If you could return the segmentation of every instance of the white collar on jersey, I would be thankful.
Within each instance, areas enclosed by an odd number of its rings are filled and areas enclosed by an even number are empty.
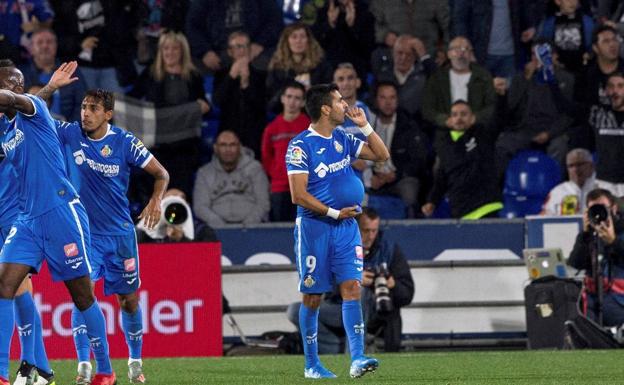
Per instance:
[[[332,136],[327,137],[322,135],[312,128],[311,124],[308,129],[309,132],[311,132],[307,135],[305,136],[318,136],[327,139],[332,139]]]
[[[97,142],[101,141],[110,135],[115,135],[115,132],[112,131],[111,126],[109,123],[107,126],[107,131],[105,135],[102,138],[98,139],[93,139],[87,136],[88,140],[95,142]]]

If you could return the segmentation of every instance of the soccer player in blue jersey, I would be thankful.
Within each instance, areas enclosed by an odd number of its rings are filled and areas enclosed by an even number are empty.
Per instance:
[[[304,347],[305,363],[304,378],[331,378],[336,376],[324,367],[319,360],[317,340],[318,310],[322,293],[331,291],[333,282],[339,283],[342,299],[343,324],[348,337],[352,363],[350,369],[350,377],[359,377],[376,369],[379,363],[376,359],[364,356],[364,327],[360,299],[363,258],[362,244],[355,216],[359,214],[364,194],[363,185],[350,166],[352,158],[357,158],[375,161],[386,161],[389,157],[389,153],[383,142],[367,122],[364,112],[359,108],[350,109],[333,83],[312,86],[306,94],[306,109],[312,122],[309,128],[291,140],[286,157],[292,202],[299,206],[295,230],[295,250],[300,281],[299,290],[304,295],[299,317]],[[358,126],[368,143],[335,128],[344,122],[346,115]]]
[[[54,281],[64,281],[74,303],[84,317],[88,336],[96,358],[97,372],[93,380],[92,385],[111,385],[116,383],[109,356],[104,316],[93,294],[89,275],[90,235],[86,212],[68,178],[56,129],[44,101],[32,95],[24,94],[24,79],[22,73],[13,66],[0,67],[0,111],[10,120],[1,143],[6,159],[16,172],[20,212],[5,239],[0,255],[0,349],[0,385],[8,385],[8,360],[10,340],[14,321],[13,310],[15,293],[22,282],[30,272],[38,272],[45,258]],[[25,383],[31,384],[37,380],[35,370]]]
[[[147,227],[152,228],[159,222],[161,214],[161,200],[169,181],[169,174],[158,161],[132,133],[108,123],[113,116],[114,96],[112,92],[99,89],[88,91],[81,104],[81,122],[59,123],[57,129],[61,142],[69,152],[70,174],[87,211],[90,223],[92,252],[90,258],[92,269],[91,277],[94,282],[104,277],[104,290],[106,295],[115,294],[122,310],[122,324],[129,350],[128,375],[131,383],[145,383],[141,355],[143,330],[142,315],[137,292],[140,284],[138,246],[126,195],[132,167],[141,167],[155,179],[152,197],[139,218],[144,218]],[[84,319],[75,307],[72,313],[72,326],[79,363],[76,385],[88,384],[90,380],[90,349],[84,330]],[[63,82],[72,75],[59,68],[49,83],[39,94],[45,99],[57,89],[59,82]]]
[[[34,369],[39,376],[36,385],[51,385],[55,384],[53,372],[50,368],[43,341],[41,318],[33,300],[31,279],[27,277],[22,282],[15,295],[14,308],[14,315],[20,341],[21,352],[20,357],[21,362],[14,385],[21,385],[33,380]],[[4,150],[0,146],[0,196],[0,245],[2,245],[19,213],[17,177],[12,167],[5,157]],[[0,143],[9,124],[8,119],[4,115],[0,119]],[[3,62],[0,66],[12,66],[12,62]]]

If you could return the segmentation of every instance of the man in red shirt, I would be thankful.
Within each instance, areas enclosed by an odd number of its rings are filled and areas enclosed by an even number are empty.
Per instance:
[[[305,90],[304,86],[294,80],[283,88],[280,100],[283,108],[282,113],[275,118],[264,130],[262,141],[262,164],[271,181],[271,208],[270,215],[272,221],[293,221],[296,215],[296,206],[292,205],[290,194],[287,174],[284,160],[290,140],[298,134],[309,127],[310,119],[303,113]]]

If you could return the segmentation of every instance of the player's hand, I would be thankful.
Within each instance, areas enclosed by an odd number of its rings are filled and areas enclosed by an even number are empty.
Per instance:
[[[421,210],[424,215],[428,217],[430,217],[433,213],[435,209],[435,204],[429,202],[422,206]]]
[[[343,219],[352,218],[360,214],[360,211],[358,210],[358,206],[353,206],[349,207],[341,208],[340,213],[338,218],[339,220]]]
[[[161,200],[156,198],[151,198],[148,204],[139,216],[139,220],[143,220],[144,224],[147,228],[151,230],[157,225],[160,220],[161,214]]]
[[[367,122],[366,116],[362,108],[356,107],[355,106],[347,109],[346,112],[347,117],[353,121],[357,126],[362,127],[366,126]]]
[[[58,89],[68,85],[78,80],[78,77],[71,77],[74,73],[78,66],[77,61],[72,61],[70,62],[62,63],[59,67],[53,74],[50,79],[48,83],[52,88]]]
[[[375,273],[372,271],[368,270],[364,270],[362,275],[362,279],[361,284],[364,287],[368,287],[372,286],[374,279]]]

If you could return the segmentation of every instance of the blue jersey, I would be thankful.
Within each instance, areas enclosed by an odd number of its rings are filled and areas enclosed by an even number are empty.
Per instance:
[[[25,219],[34,218],[76,199],[78,195],[68,178],[59,140],[54,123],[44,101],[36,96],[25,94],[32,102],[35,110],[31,116],[18,112],[4,131],[4,136],[2,140],[2,147],[6,157],[5,162],[9,161],[16,172],[20,212],[19,219]]]
[[[57,130],[64,148],[68,151],[70,175],[80,194],[82,202],[88,214],[92,234],[109,235],[124,235],[134,230],[129,208],[129,203],[126,196],[132,166],[145,167],[153,157],[139,139],[129,132],[121,128],[110,125],[104,137],[98,140],[92,140],[83,132],[79,122],[67,123],[57,121]]]
[[[355,174],[350,164],[354,159],[358,157],[363,146],[364,142],[341,130],[333,130],[331,137],[324,137],[311,128],[302,132],[290,141],[286,156],[287,171],[289,175],[303,173],[308,174],[308,182],[307,191],[322,203],[337,210],[347,207],[361,204],[364,196],[364,189],[361,181]],[[298,206],[298,217],[317,217],[316,213]]]
[[[3,228],[11,226],[17,217],[19,212],[18,199],[18,188],[17,175],[4,154],[4,150],[0,146],[0,228]],[[0,142],[3,141],[4,134],[9,125],[9,123],[4,115],[0,120]]]

